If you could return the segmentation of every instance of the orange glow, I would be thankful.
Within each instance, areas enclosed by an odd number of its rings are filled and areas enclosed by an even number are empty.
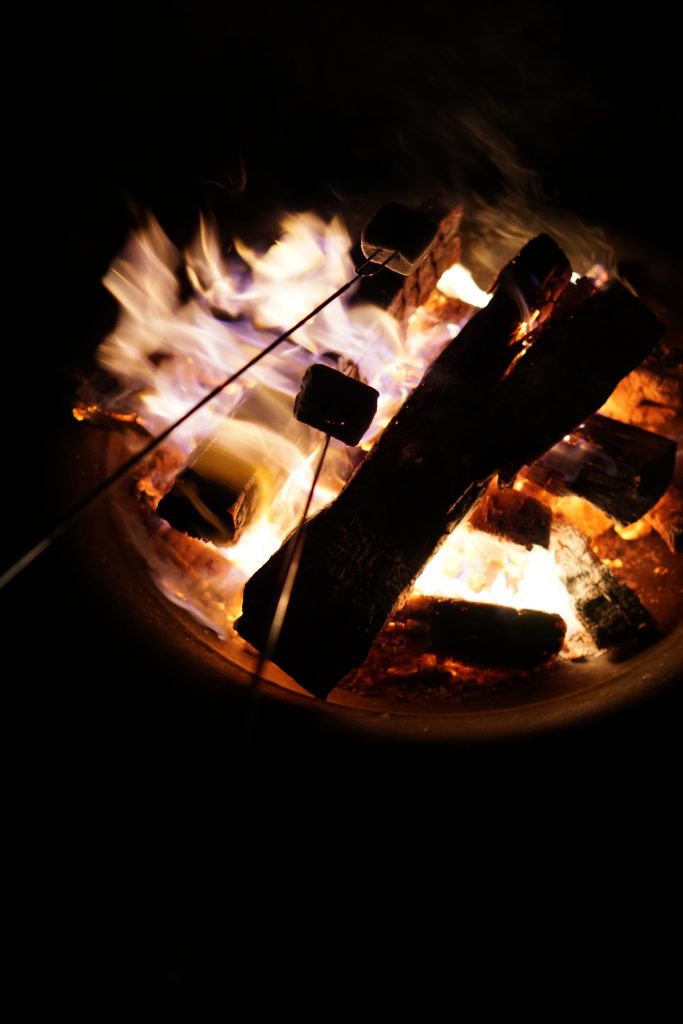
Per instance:
[[[616,524],[614,528],[616,533],[623,539],[629,541],[635,540],[649,535],[652,531],[652,526],[642,518],[634,523],[624,526]]]
[[[534,328],[536,326],[540,316],[540,310],[534,310],[531,314],[528,319],[521,322],[519,327],[511,342],[513,344],[525,338]]]
[[[99,405],[92,405],[76,406],[72,409],[72,414],[75,419],[80,422],[86,421],[100,415],[105,415],[109,418],[122,423],[136,423],[138,420],[138,415],[134,412],[125,413],[114,411],[109,411],[105,413]]]

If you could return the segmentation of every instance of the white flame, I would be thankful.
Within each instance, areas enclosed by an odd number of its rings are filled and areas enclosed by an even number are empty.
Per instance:
[[[536,545],[529,550],[522,546],[473,529],[465,522],[454,529],[425,567],[415,582],[414,591],[419,594],[478,602],[489,602],[519,609],[533,609],[560,614],[567,624],[567,645],[588,643],[584,629],[577,620],[571,598],[560,576],[557,564],[548,550]]]
[[[469,271],[460,264],[456,264],[444,272],[437,283],[438,290],[450,297],[460,299],[468,304],[482,309],[490,302],[492,295],[479,288]]]

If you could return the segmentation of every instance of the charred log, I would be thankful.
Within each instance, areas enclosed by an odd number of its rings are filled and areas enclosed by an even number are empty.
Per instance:
[[[164,519],[175,529],[197,539],[208,541],[221,545],[234,543],[258,502],[258,486],[253,478],[237,491],[231,487],[201,475],[193,467],[183,472],[176,480],[171,490],[160,501],[157,510],[159,516]]]
[[[662,326],[629,291],[616,284],[593,296],[573,319],[549,326],[507,374],[519,316],[509,288],[513,275],[525,289],[529,308],[544,306],[565,284],[568,269],[549,238],[531,242],[505,274],[490,304],[474,317],[438,358],[336,500],[305,525],[302,561],[273,660],[314,693],[324,695],[363,658],[391,611],[443,537],[471,507],[492,475],[503,467],[508,474],[536,458],[600,406],[621,376],[642,360],[658,338]],[[285,557],[283,547],[245,586],[242,618],[235,624],[239,633],[257,647],[264,645]],[[543,282],[533,298],[530,279]]]
[[[371,303],[379,306],[401,322],[405,322],[416,309],[425,302],[437,283],[443,272],[459,260],[460,254],[459,228],[462,217],[462,207],[458,207],[440,220],[436,239],[427,257],[412,275],[406,277],[388,269],[384,269],[374,276],[362,279],[354,301]]]
[[[260,488],[251,464],[243,461],[224,448],[218,441],[202,451],[176,479],[171,489],[159,502],[157,513],[175,529],[192,537],[222,545],[233,543],[250,520],[260,500]]]
[[[632,589],[621,582],[595,557],[583,535],[572,526],[564,524],[556,528],[551,539],[551,548],[568,591],[574,600],[578,617],[599,648],[604,649],[641,645],[653,640],[657,635],[656,623]]]
[[[466,664],[529,670],[548,662],[560,652],[566,632],[566,624],[559,615],[528,609],[519,610],[491,604],[426,597],[412,597],[400,612],[398,618],[409,623],[413,620],[426,625],[428,630],[428,648],[436,654],[449,657]]]
[[[624,526],[643,517],[660,499],[671,482],[675,466],[676,443],[668,438],[600,415],[594,415],[524,470],[524,477],[554,495],[574,494],[589,501]]]
[[[651,311],[625,288],[614,282],[592,296],[573,317],[548,325],[497,388],[495,409],[484,411],[473,428],[481,430],[482,440],[478,443],[498,459],[505,479],[512,479],[520,468],[534,461],[602,406],[619,381],[645,358],[661,334],[662,326]]]
[[[547,548],[549,544],[552,514],[549,508],[534,498],[512,489],[503,490],[493,485],[484,497],[474,508],[469,521],[473,528],[498,536],[530,548],[535,544]]]

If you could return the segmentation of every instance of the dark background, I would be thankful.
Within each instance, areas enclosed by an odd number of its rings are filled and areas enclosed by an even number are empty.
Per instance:
[[[244,709],[233,695],[202,684],[201,675],[158,646],[110,593],[105,560],[77,530],[0,595],[5,642],[10,832],[18,868],[7,876],[9,896],[19,904],[16,972],[25,1016],[65,1003],[98,1019],[142,986],[159,1008],[169,1002],[196,1010],[199,996],[215,988],[228,1012],[246,995],[255,1011],[269,992],[294,1009],[308,1003],[315,980],[327,988],[321,1014],[367,983],[384,1013],[395,998],[423,1013],[442,992],[456,1013],[467,992],[512,1006],[586,999],[590,981],[611,1010],[641,997],[660,1013],[674,1006],[679,939],[680,688],[592,726],[531,741],[474,748],[387,744],[317,731],[295,716],[265,716],[247,729]],[[610,7],[538,11],[534,4],[478,5],[475,11],[421,1],[408,16],[383,5],[321,10],[206,4],[114,7],[94,13],[24,8],[13,14],[6,36],[3,144],[3,555],[9,563],[93,477],[75,443],[70,399],[114,313],[98,281],[144,207],[153,209],[178,243],[193,233],[198,207],[212,208],[226,230],[265,234],[279,209],[343,210],[356,215],[389,197],[467,196],[473,206],[526,201],[557,206],[680,260],[680,81],[677,31],[658,15],[632,21]]]

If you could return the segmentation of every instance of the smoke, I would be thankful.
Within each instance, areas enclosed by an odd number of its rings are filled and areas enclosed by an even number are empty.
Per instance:
[[[182,173],[195,180],[194,199],[214,208],[218,220],[236,233],[255,238],[274,229],[280,211],[313,208],[322,213],[341,213],[354,233],[377,205],[390,199],[412,203],[437,199],[448,205],[466,204],[465,241],[471,264],[482,285],[518,245],[540,230],[549,230],[567,249],[577,270],[583,271],[596,262],[610,263],[609,245],[592,223],[602,223],[602,210],[595,207],[596,182],[613,179],[604,128],[614,113],[603,66],[586,59],[568,15],[523,2],[514,5],[478,4],[472,11],[428,0],[400,13],[385,5],[304,10],[288,7],[270,13],[242,11],[236,24],[219,3],[205,2],[183,14],[182,62],[190,89],[183,102],[191,108],[193,156]],[[595,29],[583,24],[583,33],[590,39]]]

